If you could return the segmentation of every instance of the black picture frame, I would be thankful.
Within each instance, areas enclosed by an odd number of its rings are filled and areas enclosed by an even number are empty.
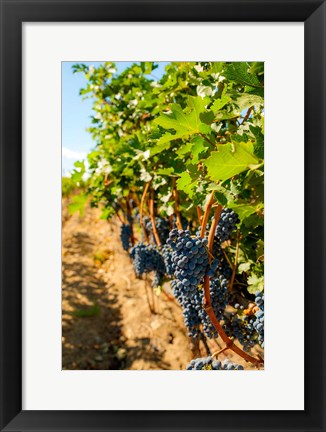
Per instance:
[[[325,2],[318,0],[201,0],[151,1],[69,0],[65,1],[15,0],[1,0],[1,163],[0,173],[1,185],[1,204],[0,219],[1,233],[0,264],[1,290],[0,383],[1,387],[0,424],[1,431],[213,431],[326,431],[326,413],[325,302],[325,73],[326,46],[325,41]],[[80,22],[115,21],[153,21],[288,22],[304,22],[305,40],[305,187],[302,195],[305,199],[305,335],[305,411],[82,411],[22,411],[22,58],[22,22]],[[285,328],[282,337],[292,338]],[[291,367],[285,356],[284,367]],[[217,389],[216,400],[217,409],[219,397]]]

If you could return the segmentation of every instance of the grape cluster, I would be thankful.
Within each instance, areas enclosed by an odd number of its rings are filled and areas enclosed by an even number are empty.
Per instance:
[[[224,208],[221,213],[221,214],[217,227],[216,226],[215,236],[220,242],[224,242],[225,241],[231,237],[233,231],[235,230],[236,226],[240,221],[238,215],[232,210],[228,208]]]
[[[262,292],[258,291],[254,294],[256,295],[255,302],[259,309],[255,314],[256,319],[253,324],[254,327],[258,334],[258,342],[263,349],[264,347],[264,296]]]
[[[135,271],[138,277],[145,273],[154,272],[162,276],[164,275],[166,271],[164,261],[156,246],[152,245],[146,245],[142,243],[139,243],[131,249],[130,254],[134,265]]]
[[[243,350],[247,351],[257,343],[257,334],[254,327],[254,320],[252,317],[244,315],[238,315],[234,314],[229,318],[224,317],[224,323],[223,327],[227,335],[236,339],[238,339],[239,343],[243,346]]]
[[[218,273],[223,275],[225,279],[230,280],[232,274],[232,270],[227,260],[226,259],[222,249],[219,241],[215,239],[215,240],[213,244],[212,253],[214,257],[218,260],[217,271]]]
[[[120,239],[124,250],[127,251],[130,249],[131,245],[131,239],[132,233],[131,226],[128,224],[122,224],[120,234]]]
[[[200,337],[199,326],[201,324],[205,335],[209,338],[218,337],[218,334],[209,317],[204,307],[204,291],[202,285],[204,274],[211,276],[210,283],[210,294],[212,307],[216,316],[221,319],[228,300],[228,283],[224,276],[216,273],[219,265],[219,259],[214,260],[209,266],[208,253],[206,248],[207,240],[197,237],[191,237],[189,231],[179,230],[175,229],[171,231],[170,236],[167,242],[173,251],[171,255],[173,275],[175,279],[171,282],[174,294],[182,308],[186,327],[188,328],[189,336],[193,338]]]
[[[170,278],[173,274],[173,268],[172,255],[173,251],[171,247],[168,245],[166,244],[161,247],[161,252],[165,265],[166,271],[166,275],[170,276]]]
[[[219,360],[214,360],[212,357],[208,356],[210,357],[199,358],[191,360],[186,369],[189,370],[244,370],[243,366],[235,363],[233,363],[228,359],[227,359],[222,362]]]
[[[177,281],[176,287],[185,297],[192,298],[194,294],[196,294],[199,284],[200,285],[205,274],[209,263],[208,257],[208,253],[206,248],[207,244],[207,238],[191,237],[189,230],[179,230],[175,229],[171,230],[167,243],[173,248],[172,259],[174,277]]]
[[[213,309],[215,315],[219,321],[223,319],[224,313],[225,308],[228,303],[228,283],[226,279],[221,275],[217,275],[210,278],[210,297],[211,305]],[[200,299],[202,307],[198,311],[198,312],[205,335],[209,338],[217,338],[218,334],[209,317],[203,306],[204,294],[202,289],[200,292]]]
[[[201,323],[201,319],[199,313],[203,308],[201,298],[199,291],[191,299],[183,295],[181,291],[177,288],[178,280],[172,280],[171,285],[174,294],[180,305],[181,306],[185,324],[188,330],[188,334],[190,338],[197,339],[200,335],[199,326]]]
[[[169,226],[169,222],[168,220],[161,217],[155,217],[155,224],[158,235],[162,244],[165,244],[168,237],[169,237],[169,233],[170,229]],[[145,216],[144,218],[143,216],[143,221],[146,232],[150,237],[153,243],[156,243],[155,238],[153,234],[153,228],[151,219],[147,216]]]

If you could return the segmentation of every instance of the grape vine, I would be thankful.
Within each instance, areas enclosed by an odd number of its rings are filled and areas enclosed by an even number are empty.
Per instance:
[[[80,95],[92,98],[94,115],[89,130],[97,146],[87,157],[88,180],[81,197],[74,199],[73,210],[80,210],[89,198],[92,205],[102,208],[102,218],[118,220],[121,227],[120,236],[122,247],[130,256],[137,278],[151,273],[155,289],[170,284],[174,295],[181,308],[188,335],[198,341],[203,333],[210,341],[220,337],[227,351],[231,351],[244,360],[258,366],[263,366],[264,329],[264,64],[259,62],[173,62],[167,65],[163,76],[157,79],[153,77],[157,64],[150,62],[134,63],[119,74],[114,63],[107,62],[94,69],[80,63],[74,66],[74,72],[84,73],[87,83]],[[206,357],[194,359],[187,367],[191,370],[241,370],[243,366]],[[85,162],[79,161],[71,177],[78,185],[86,170]],[[251,352],[259,346],[260,354]]]

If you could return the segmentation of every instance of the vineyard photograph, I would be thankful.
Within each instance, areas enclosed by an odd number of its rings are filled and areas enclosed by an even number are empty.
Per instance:
[[[264,371],[264,62],[111,62],[80,62],[62,62],[62,370],[155,370]]]

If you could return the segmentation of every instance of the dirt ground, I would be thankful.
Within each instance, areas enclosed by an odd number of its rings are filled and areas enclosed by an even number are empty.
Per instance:
[[[105,221],[99,219],[100,210],[87,208],[82,218],[77,214],[68,216],[66,200],[63,204],[62,253],[62,369],[82,369],[175,370],[185,369],[191,358],[205,356],[210,352],[218,351],[223,345],[218,341],[200,342],[199,346],[192,344],[187,335],[180,308],[170,294],[155,295],[150,285],[150,281],[136,279],[129,256],[121,247],[119,236],[119,221]],[[229,353],[227,357],[241,364],[245,364],[239,357]]]

